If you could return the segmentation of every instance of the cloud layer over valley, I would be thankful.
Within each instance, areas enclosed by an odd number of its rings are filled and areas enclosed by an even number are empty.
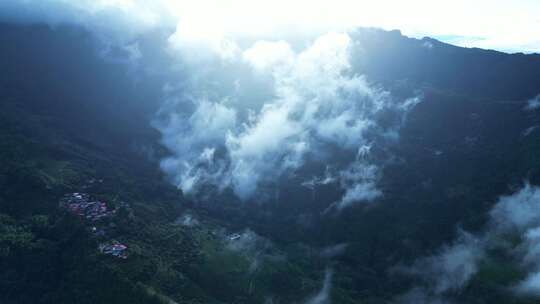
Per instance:
[[[526,184],[524,187],[510,195],[500,197],[498,201],[491,210],[488,225],[483,233],[475,235],[459,230],[458,237],[452,244],[443,246],[433,255],[417,259],[413,265],[405,267],[397,267],[395,271],[414,277],[419,277],[424,282],[420,287],[416,287],[397,299],[396,303],[451,303],[450,297],[458,294],[469,285],[471,281],[481,270],[494,255],[503,253],[512,259],[500,263],[509,263],[519,275],[505,287],[520,296],[540,296],[540,188]]]
[[[238,197],[244,200],[252,198],[258,191],[272,189],[282,180],[294,175],[301,169],[313,172],[315,178],[326,173],[326,165],[331,165],[334,176],[331,180],[344,189],[344,196],[336,205],[341,208],[358,201],[371,201],[382,194],[376,185],[380,172],[377,164],[372,161],[371,150],[374,145],[384,146],[396,141],[404,116],[420,100],[417,96],[406,100],[397,100],[387,91],[373,84],[352,70],[350,60],[360,52],[359,48],[347,33],[327,33],[313,40],[307,47],[297,50],[284,40],[273,41],[261,40],[244,49],[234,47],[224,55],[221,50],[203,60],[181,57],[195,71],[195,76],[188,79],[177,88],[172,84],[165,88],[169,95],[155,124],[164,135],[164,143],[174,155],[162,161],[162,168],[172,176],[176,184],[186,193],[195,194],[209,184],[219,191],[230,187]]]

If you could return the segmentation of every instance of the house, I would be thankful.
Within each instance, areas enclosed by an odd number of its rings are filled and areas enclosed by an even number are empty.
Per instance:
[[[102,254],[110,255],[114,257],[123,259],[127,259],[128,256],[127,251],[127,246],[116,241],[112,241],[108,243],[104,243],[99,245],[99,249]]]

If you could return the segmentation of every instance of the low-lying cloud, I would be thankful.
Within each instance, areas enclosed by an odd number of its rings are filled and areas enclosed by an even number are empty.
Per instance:
[[[306,303],[307,304],[330,304],[330,294],[332,286],[333,271],[329,268],[327,268],[325,272],[324,281],[323,280],[323,285],[319,292],[309,299]]]
[[[524,109],[528,111],[532,111],[540,109],[540,94],[533,98],[527,101],[527,104]]]
[[[514,248],[513,253],[520,262],[521,266],[527,273],[526,278],[514,287],[517,292],[532,295],[540,296],[540,287],[539,283],[540,273],[540,188],[526,184],[524,188],[512,195],[502,197],[491,212],[491,217],[493,218],[494,230],[500,233],[509,234],[517,237],[522,241],[518,248]]]
[[[439,297],[449,292],[454,292],[459,290],[464,287],[478,270],[478,261],[482,259],[483,255],[483,246],[482,241],[472,235],[465,232],[461,231],[459,237],[452,245],[442,247],[435,255],[422,258],[416,261],[413,266],[404,268],[399,270],[412,275],[418,276],[424,280],[425,284],[423,292],[433,298]],[[415,290],[414,294],[418,295],[419,290]]]
[[[358,48],[347,33],[328,33],[317,38],[305,48],[296,51],[287,41],[256,41],[234,57],[225,60],[217,54],[213,60],[219,66],[213,70],[204,65],[206,78],[219,85],[208,83],[213,90],[197,88],[179,96],[172,94],[162,110],[162,116],[156,125],[163,135],[163,143],[173,154],[162,162],[162,167],[185,193],[195,195],[207,185],[219,191],[230,187],[241,200],[250,200],[257,192],[274,187],[281,180],[312,164],[332,163],[336,176],[327,177],[325,182],[334,179],[344,192],[344,197],[335,204],[340,209],[359,201],[371,201],[382,195],[376,184],[380,176],[380,167],[370,160],[371,147],[395,140],[395,135],[408,111],[419,101],[419,97],[403,101],[394,99],[389,92],[370,83],[351,69],[350,60]],[[389,113],[397,114],[398,119],[383,128],[379,122],[381,116]],[[188,102],[194,112],[179,114],[175,109]],[[251,92],[253,82],[263,83],[261,92]],[[342,163],[334,165],[334,156],[343,155]],[[190,62],[196,67],[201,63],[198,59]],[[250,77],[235,74],[240,69]],[[317,187],[318,183],[307,183],[303,186]]]
[[[287,258],[285,254],[277,251],[271,241],[257,234],[249,229],[247,229],[240,233],[236,233],[223,236],[225,245],[227,249],[242,255],[249,263],[248,274],[253,274],[259,270],[266,262],[284,262]]]
[[[516,263],[515,267],[524,273],[524,278],[511,286],[504,286],[519,294],[523,294],[531,296],[540,296],[540,187],[532,186],[528,183],[522,188],[509,196],[501,196],[490,212],[490,220],[484,233],[475,235],[460,231],[458,239],[452,244],[448,246],[444,246],[434,255],[418,259],[411,267],[398,267],[398,271],[411,275],[419,277],[425,281],[421,287],[416,287],[406,294],[397,299],[397,303],[437,303],[447,301],[449,294],[458,293],[465,287],[479,270],[479,264],[488,254],[488,248],[500,248],[515,258]],[[420,302],[412,302],[408,300],[422,298]]]

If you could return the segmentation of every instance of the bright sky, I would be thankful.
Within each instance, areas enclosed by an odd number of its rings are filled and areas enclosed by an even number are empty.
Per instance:
[[[496,49],[506,51],[540,52],[540,0],[352,0],[159,0],[10,0],[0,2],[0,17],[11,14],[39,16],[49,21],[67,19],[72,21],[82,17],[86,23],[91,16],[105,15],[109,19],[124,19],[131,23],[137,23],[142,26],[168,24],[178,21],[186,35],[203,39],[226,35],[260,35],[272,33],[309,32],[323,32],[355,26],[369,26],[387,29],[400,29],[404,34],[415,37],[431,36],[454,44]],[[122,13],[118,17],[113,13]]]
[[[415,37],[432,36],[455,44],[511,51],[540,52],[540,0],[460,0],[444,1],[422,0],[338,0],[326,1],[304,0],[275,0],[269,1],[237,0],[221,1],[217,0],[177,1],[170,0],[171,11],[188,25],[193,25],[193,35],[217,35],[224,32],[232,32],[246,34],[254,34],[292,30],[322,31],[354,26],[372,26],[387,29],[400,29],[404,34]]]

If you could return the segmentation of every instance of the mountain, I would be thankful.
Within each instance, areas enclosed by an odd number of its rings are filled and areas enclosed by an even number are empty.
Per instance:
[[[529,271],[511,254],[523,247],[527,238],[508,236],[500,247],[489,245],[465,280],[454,273],[467,273],[465,261],[452,269],[453,259],[429,259],[427,280],[414,266],[425,257],[454,253],[459,258],[471,252],[463,232],[491,245],[488,236],[493,207],[499,205],[501,195],[510,195],[525,184],[540,185],[539,129],[540,117],[533,101],[540,88],[540,55],[508,54],[488,50],[460,48],[429,38],[411,39],[394,30],[359,29],[349,35],[363,50],[351,63],[354,71],[398,98],[422,97],[407,115],[399,129],[399,140],[379,147],[373,162],[382,169],[378,185],[383,194],[372,204],[356,204],[339,212],[331,208],[345,190],[331,183],[311,188],[301,184],[324,166],[304,168],[287,180],[277,180],[279,191],[275,197],[243,202],[230,190],[200,200],[177,189],[174,179],[160,170],[160,160],[171,154],[156,123],[156,113],[160,110],[166,79],[184,72],[181,67],[170,73],[163,70],[171,65],[160,48],[167,33],[156,31],[136,41],[146,65],[133,64],[129,49],[108,44],[81,28],[0,24],[0,270],[0,303],[330,303],[387,303],[535,303],[539,299],[507,291],[526,277]],[[60,202],[74,193],[88,194],[92,200],[104,202],[115,214],[97,222],[72,212]],[[127,259],[120,259],[99,249],[114,241],[127,246]],[[336,162],[351,155],[337,151],[326,162]],[[451,288],[430,287],[442,277],[447,278]],[[393,113],[383,113],[382,124],[396,120]]]

